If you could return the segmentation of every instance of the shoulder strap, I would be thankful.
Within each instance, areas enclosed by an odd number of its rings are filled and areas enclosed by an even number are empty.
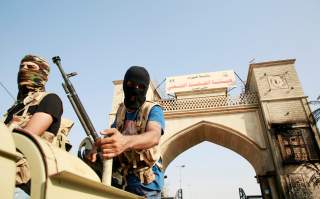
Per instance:
[[[160,105],[154,102],[150,101],[145,101],[145,102],[140,108],[137,115],[136,125],[137,123],[138,132],[142,133],[146,131],[145,130],[147,123],[149,114],[152,108],[157,105],[161,106]],[[125,119],[126,109],[124,105],[124,103],[120,103],[116,115],[116,128],[121,131],[123,128]]]
[[[23,102],[25,106],[30,105],[30,106],[38,104],[45,96],[49,94],[50,93],[42,92],[36,92],[32,93],[28,93],[30,94],[28,96],[24,98]]]
[[[25,98],[22,103],[24,104],[24,107],[20,110],[17,112],[22,112],[22,116],[25,116],[27,113],[30,106],[38,105],[45,96],[50,93],[42,92],[35,92],[33,93],[29,93],[29,95],[25,97]],[[9,113],[17,104],[14,104],[3,116],[2,120],[5,121]]]
[[[32,106],[40,104],[40,103],[44,97],[48,95],[50,93],[42,92],[36,92],[34,93],[33,93],[27,96],[23,101],[24,105],[25,105],[24,110],[23,116],[24,115],[27,113],[27,112],[30,106]]]
[[[18,120],[14,121],[11,119],[11,121],[8,121],[7,126],[9,126],[9,128],[14,128],[18,126],[22,127],[27,123],[30,118],[30,114],[28,114],[28,109],[29,111],[30,106],[34,106],[39,104],[41,101],[48,93],[42,92],[35,92],[33,93],[29,93],[27,97],[23,100],[23,103],[24,107],[23,107],[15,113],[12,115],[15,115],[16,118],[20,118]],[[4,121],[7,119],[9,111],[4,115]],[[22,113],[21,115],[17,116],[17,114],[19,114]]]
[[[124,105],[124,103],[120,103],[118,109],[117,108],[116,118],[115,125],[116,123],[116,128],[120,131],[122,131],[124,126],[125,115],[126,113],[126,109]]]
[[[139,111],[137,119],[137,125],[139,129],[140,127],[140,133],[144,133],[146,129],[146,126],[148,121],[148,117],[151,110],[154,106],[158,105],[157,103],[150,101],[146,101],[142,106]]]

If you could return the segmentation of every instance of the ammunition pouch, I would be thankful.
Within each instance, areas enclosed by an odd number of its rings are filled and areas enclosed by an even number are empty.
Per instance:
[[[155,180],[155,175],[152,169],[152,167],[150,168],[151,167],[147,167],[142,169],[141,169],[137,171],[137,175],[138,175],[141,182],[141,183],[146,184],[148,184]]]
[[[56,136],[53,138],[52,143],[56,146],[62,149],[63,150],[68,151],[72,148],[72,144],[71,146],[69,138],[68,136],[70,131],[74,124],[71,120],[65,118],[61,118],[61,122],[60,127]]]
[[[17,151],[17,156],[18,154],[19,158],[16,163],[16,185],[20,185],[25,184],[31,179],[30,168],[28,163],[26,159],[23,154]]]

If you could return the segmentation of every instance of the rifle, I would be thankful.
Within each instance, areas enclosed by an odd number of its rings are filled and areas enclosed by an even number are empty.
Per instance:
[[[56,64],[64,80],[64,83],[62,83],[62,87],[63,87],[68,98],[76,114],[90,141],[92,145],[101,138],[100,137],[97,133],[90,119],[79,98],[69,78],[77,75],[77,73],[75,72],[67,74],[64,71],[61,65],[61,60],[59,56],[56,56],[52,58],[54,64]],[[101,158],[103,161],[103,166],[102,183],[106,185],[111,185],[111,178],[112,160],[104,160],[105,159]],[[99,153],[100,149],[98,149]]]

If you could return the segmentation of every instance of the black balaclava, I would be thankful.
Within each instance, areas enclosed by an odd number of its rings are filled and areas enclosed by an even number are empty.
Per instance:
[[[139,108],[144,103],[146,99],[146,95],[149,85],[150,82],[150,78],[148,72],[144,67],[138,66],[131,66],[127,71],[124,77],[123,85],[124,97],[125,95],[124,103],[126,107],[127,108],[135,110]],[[143,89],[134,87],[135,88],[129,87],[127,85],[128,80],[136,84],[143,84],[144,88]],[[132,96],[134,96],[135,100],[131,101]]]

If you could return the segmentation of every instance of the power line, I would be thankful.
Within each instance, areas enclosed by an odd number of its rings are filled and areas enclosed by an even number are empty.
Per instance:
[[[245,83],[235,71],[234,72],[234,73],[242,83],[245,88]]]
[[[165,82],[166,78],[164,78],[155,88],[153,91],[153,93],[156,91],[159,93],[161,98],[162,98],[161,94],[163,93],[158,92],[158,90],[157,89]]]
[[[15,100],[15,98],[10,92],[4,85],[0,80],[0,84],[6,92],[13,100],[14,102]]]

